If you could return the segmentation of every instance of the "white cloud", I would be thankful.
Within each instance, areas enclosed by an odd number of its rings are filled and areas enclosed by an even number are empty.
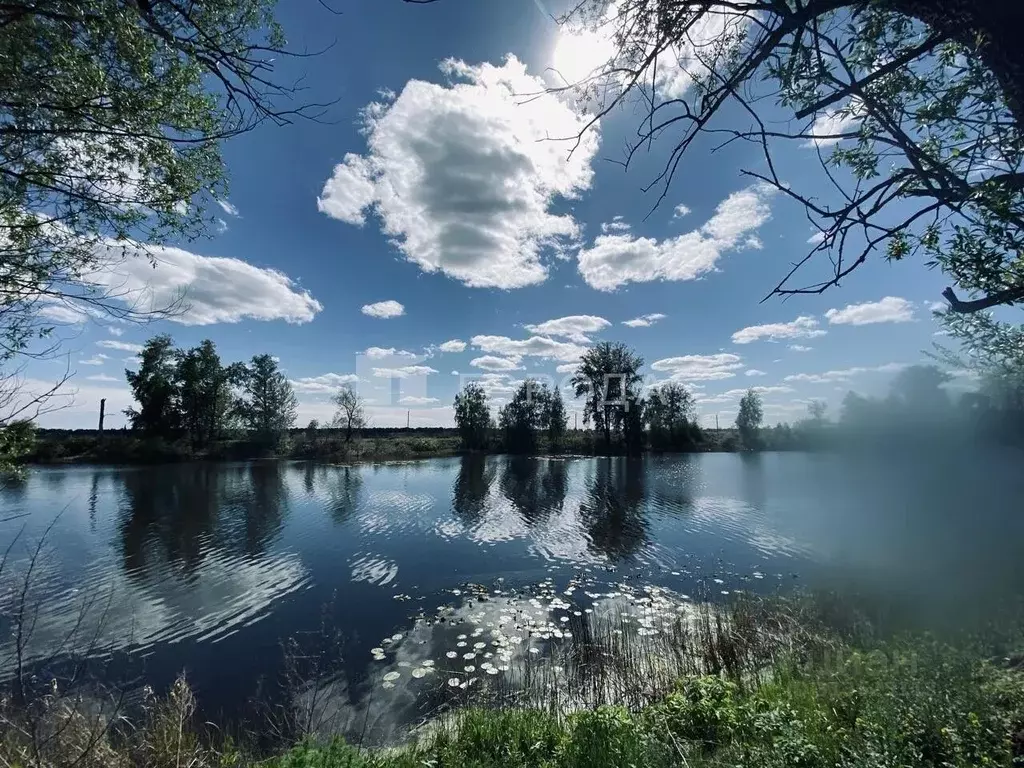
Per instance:
[[[813,347],[797,344],[789,344],[789,349],[796,352],[807,352],[812,351]]]
[[[472,359],[470,363],[471,366],[491,371],[505,371],[518,370],[523,368],[517,361],[490,355],[486,355]]]
[[[745,376],[751,377],[768,375],[764,371],[757,369],[750,369],[745,372]]]
[[[79,360],[78,365],[99,366],[103,365],[108,356],[102,354],[98,354],[91,358]]]
[[[501,67],[448,60],[440,68],[452,81],[445,86],[411,79],[394,100],[370,104],[363,112],[369,153],[364,155],[349,154],[335,167],[318,200],[318,208],[329,216],[358,226],[366,223],[366,210],[372,210],[406,258],[428,272],[440,271],[472,287],[514,288],[541,282],[547,277],[544,253],[578,237],[579,227],[571,215],[550,212],[557,198],[572,199],[590,187],[593,173],[590,165],[598,146],[597,126],[583,133],[582,143],[567,157],[568,143],[549,139],[577,136],[588,118],[572,110],[567,101],[545,92],[545,82],[528,74],[524,65],[511,55]]]
[[[902,298],[889,296],[877,302],[870,302],[849,305],[842,309],[831,309],[826,312],[825,316],[831,324],[839,324],[862,325],[891,322],[896,323],[914,321],[914,303]]]
[[[438,349],[443,352],[450,353],[461,353],[466,349],[467,345],[466,343],[458,339],[452,339],[439,345]]]
[[[716,395],[700,396],[694,400],[698,405],[715,404],[720,404],[737,401],[747,393],[748,389],[733,389]],[[749,388],[762,395],[789,393],[794,391],[793,387],[785,386],[757,386]]]
[[[384,319],[392,318],[401,316],[405,314],[405,309],[402,304],[394,300],[389,300],[363,305],[361,309],[362,314],[372,317]]]
[[[435,404],[441,401],[438,398],[425,396],[405,396],[400,398],[399,403],[402,405],[424,405]]]
[[[577,315],[554,319],[538,324],[523,326],[527,331],[544,336],[556,336],[565,337],[580,344],[587,344],[590,340],[586,334],[598,332],[612,325],[609,321],[601,317],[589,315]]]
[[[229,228],[228,224],[224,219],[218,218],[216,221],[216,234],[224,234]]]
[[[396,357],[415,358],[419,356],[412,352],[397,349],[393,347],[389,348],[374,347],[370,347],[363,351],[363,354],[372,359],[382,359],[392,357]]]
[[[574,373],[578,370],[579,364],[577,363],[567,363],[556,366],[556,372],[561,374],[565,374]]]
[[[428,366],[418,365],[410,365],[392,368],[373,368],[373,375],[382,378],[396,378],[403,379],[418,376],[424,376],[438,373],[438,371]]]
[[[834,145],[841,140],[840,135],[851,131],[860,123],[861,111],[854,102],[849,105],[831,110],[825,110],[816,117],[808,134],[811,138],[803,145],[809,147],[824,147]]]
[[[344,385],[358,383],[359,377],[354,374],[347,374],[328,373],[313,377],[307,377],[289,380],[295,393],[308,394],[315,394],[334,393]]]
[[[680,218],[689,214],[692,212],[690,208],[684,204],[678,204],[674,209],[673,218]]]
[[[111,241],[97,249],[101,268],[86,277],[110,289],[113,294],[140,311],[160,310],[181,305],[168,319],[182,325],[206,325],[216,323],[235,323],[245,319],[262,320],[282,320],[299,324],[311,321],[324,307],[306,291],[299,289],[287,275],[275,269],[256,267],[237,258],[207,257],[169,246],[148,246],[132,242],[120,243]]]
[[[927,309],[932,312],[938,312],[946,310],[949,306],[947,302],[943,301],[936,301],[927,303]]]
[[[622,322],[622,324],[632,328],[641,327],[648,327],[667,317],[665,314],[657,313],[652,313],[628,320]]]
[[[740,357],[733,354],[719,353],[712,355],[690,355],[661,359],[651,364],[651,368],[656,371],[670,373],[670,378],[679,381],[717,380],[734,377],[737,369],[743,367]]]
[[[104,348],[135,353],[136,354],[141,353],[143,346],[138,344],[109,339],[105,339],[95,342],[96,346]]]
[[[38,310],[38,315],[47,320],[60,324],[78,325],[88,319],[88,315],[83,311],[69,304],[63,303],[47,303]]]
[[[624,221],[622,216],[615,216],[611,222],[603,223],[601,225],[601,229],[602,233],[617,232],[624,232],[629,231],[631,227],[628,222]]]
[[[783,381],[794,382],[819,383],[828,383],[846,380],[867,373],[894,373],[906,368],[908,364],[896,363],[890,363],[877,366],[863,367],[859,366],[846,369],[832,370],[819,374],[796,374],[785,376]]]
[[[119,378],[105,374],[94,374],[96,375],[87,376],[86,379],[91,381],[106,382],[118,382],[123,380]]]
[[[814,233],[807,239],[807,243],[816,245],[824,242],[825,238],[825,233],[820,231]]]
[[[516,360],[526,356],[532,356],[564,362],[575,362],[586,351],[586,347],[570,342],[562,342],[543,336],[535,336],[522,340],[516,340],[503,336],[479,335],[471,338],[471,344],[484,352]]]
[[[111,336],[119,337],[123,335],[124,331],[122,328],[115,326],[108,326],[107,331]]]
[[[472,377],[472,381],[480,386],[490,400],[511,396],[522,381],[506,374],[496,373],[487,373]]]
[[[732,194],[718,206],[714,215],[702,227],[676,237],[659,242],[653,238],[637,237],[631,234],[608,234],[598,236],[591,247],[581,249],[577,255],[579,271],[588,285],[596,289],[609,291],[630,282],[673,281],[694,280],[715,269],[716,263],[727,252],[751,245],[745,238],[771,218],[768,200],[772,193],[766,186],[752,186]]]
[[[819,337],[826,334],[826,331],[818,328],[818,322],[813,316],[800,316],[790,323],[773,323],[746,327],[732,334],[732,341],[737,344],[745,344],[764,339],[772,340],[798,338],[808,338]]]
[[[215,201],[227,215],[236,217],[240,216],[239,209],[227,200],[218,200]]]

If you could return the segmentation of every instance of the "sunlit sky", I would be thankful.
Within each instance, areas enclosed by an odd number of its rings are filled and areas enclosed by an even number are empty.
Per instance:
[[[607,115],[569,152],[588,116],[576,99],[543,91],[590,73],[612,50],[602,35],[562,32],[551,17],[563,9],[544,0],[459,1],[412,6],[393,0],[348,5],[340,16],[306,0],[280,4],[279,16],[293,50],[326,51],[314,57],[279,61],[280,80],[303,78],[299,100],[331,103],[322,119],[281,127],[266,125],[225,144],[231,194],[211,211],[220,219],[209,238],[153,250],[156,266],[138,258],[119,267],[119,286],[158,304],[185,289],[189,307],[175,317],[141,326],[93,318],[61,325],[65,358],[31,364],[25,374],[39,387],[70,364],[75,403],[40,419],[43,426],[94,427],[100,398],[107,398],[108,426],[120,426],[131,398],[123,376],[146,337],[166,331],[184,348],[212,338],[226,363],[264,352],[277,356],[300,397],[299,423],[332,416],[329,396],[342,382],[356,383],[374,425],[451,426],[453,394],[472,376],[482,381],[498,406],[523,376],[546,376],[563,386],[583,348],[598,340],[626,341],[643,356],[649,382],[673,379],[695,388],[704,425],[732,422],[742,389],[761,387],[768,423],[801,419],[811,398],[827,400],[833,416],[847,390],[881,395],[899,367],[921,361],[939,330],[931,311],[947,282],[917,259],[889,265],[880,254],[825,294],[763,299],[808,248],[815,231],[798,205],[751,183],[740,171],[759,162],[753,148],[736,145],[712,152],[712,141],[699,141],[689,150],[663,201],[644,189],[661,170],[673,145],[671,136],[653,144],[627,170],[618,162],[642,115],[630,106]],[[786,180],[813,194],[821,180],[815,144],[785,149]],[[665,95],[685,93],[689,82],[669,70],[659,85]]]

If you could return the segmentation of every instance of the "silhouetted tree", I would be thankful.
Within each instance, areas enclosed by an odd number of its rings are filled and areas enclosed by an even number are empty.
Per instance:
[[[749,389],[740,400],[736,422],[736,426],[743,444],[748,449],[756,448],[759,444],[758,435],[763,419],[763,407],[760,394],[753,389]]]
[[[291,385],[286,376],[280,371],[276,360],[271,355],[261,354],[253,357],[249,365],[237,368],[236,378],[240,379],[243,395],[237,407],[243,423],[265,445],[276,446],[294,424],[298,404]]]
[[[488,407],[486,394],[481,386],[474,382],[470,382],[456,395],[454,405],[454,419],[459,432],[462,448],[469,450],[481,450],[486,448],[488,443],[488,433],[491,426],[491,415]]]
[[[345,429],[345,442],[349,444],[355,431],[366,427],[367,422],[363,400],[358,394],[353,386],[349,384],[344,384],[332,399],[337,409],[333,421],[333,425]]]
[[[621,429],[627,400],[638,398],[641,379],[639,371],[643,364],[643,359],[623,343],[601,342],[586,350],[580,359],[580,365],[571,380],[575,396],[585,398],[584,423],[593,423],[597,432],[602,436],[603,446],[606,453],[611,450],[613,433],[618,433]]]
[[[167,335],[159,335],[147,341],[140,355],[138,371],[125,370],[125,374],[138,408],[129,408],[124,411],[133,428],[148,436],[173,437],[180,432],[182,421],[180,393],[177,371],[177,357],[171,337]]]

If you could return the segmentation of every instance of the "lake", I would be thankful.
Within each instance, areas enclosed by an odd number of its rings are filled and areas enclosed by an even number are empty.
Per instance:
[[[30,663],[57,656],[72,646],[103,663],[104,674],[166,688],[184,668],[206,714],[235,716],[260,689],[269,689],[288,672],[281,646],[289,637],[302,649],[331,637],[334,696],[355,715],[403,710],[382,732],[415,717],[416,684],[478,648],[481,667],[496,677],[506,672],[513,653],[495,641],[493,653],[458,628],[484,623],[484,606],[496,606],[487,626],[510,622],[524,600],[552,618],[539,637],[554,642],[606,600],[656,586],[684,599],[725,599],[737,591],[768,592],[803,585],[889,598],[907,620],[953,625],[969,622],[1019,597],[1024,586],[1024,473],[1019,452],[987,452],[985,456],[939,452],[929,457],[799,454],[649,456],[644,459],[464,457],[380,465],[338,466],[272,462],[119,468],[103,467],[38,468],[0,492],[0,547],[11,547],[4,578],[24,574],[32,548],[46,535],[32,574],[31,601],[38,611],[25,653]],[[10,590],[0,622],[0,675],[11,676],[13,643]]]

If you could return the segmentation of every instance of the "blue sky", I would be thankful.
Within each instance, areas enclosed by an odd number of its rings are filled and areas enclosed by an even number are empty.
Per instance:
[[[734,419],[738,390],[764,386],[767,422],[801,419],[809,399],[825,399],[835,414],[846,390],[882,394],[898,366],[920,361],[938,329],[930,310],[947,281],[917,260],[888,265],[879,255],[824,295],[760,301],[809,247],[813,230],[800,207],[753,184],[739,172],[760,162],[751,149],[735,145],[712,154],[710,141],[690,149],[664,201],[652,212],[656,194],[641,191],[664,165],[672,141],[659,141],[627,171],[614,162],[637,126],[638,112],[628,107],[606,117],[569,156],[570,144],[549,138],[573,135],[587,117],[571,98],[537,94],[557,77],[549,67],[586,69],[582,58],[596,55],[594,40],[565,37],[537,0],[507,0],[501,3],[443,2],[421,6],[383,0],[334,16],[316,3],[281,3],[279,15],[293,50],[329,50],[315,57],[281,62],[280,79],[304,78],[302,100],[333,102],[322,121],[263,127],[230,141],[224,149],[231,185],[215,236],[154,251],[155,269],[141,258],[119,265],[117,287],[156,304],[185,289],[190,308],[173,319],[143,325],[76,320],[61,327],[77,393],[73,405],[40,418],[44,426],[92,427],[101,396],[115,412],[131,403],[123,373],[139,343],[157,332],[169,332],[180,347],[212,338],[226,362],[266,352],[279,357],[300,398],[300,421],[330,419],[329,395],[342,381],[356,381],[375,425],[427,425],[450,425],[452,396],[468,376],[481,376],[497,403],[523,375],[547,375],[562,383],[581,348],[596,340],[624,341],[639,350],[652,381],[673,378],[695,388],[705,424]],[[779,156],[787,181],[813,193],[822,183],[814,146],[791,145]],[[37,385],[53,377],[57,362],[37,362],[25,372]],[[803,281],[812,282],[829,263],[819,255]]]

